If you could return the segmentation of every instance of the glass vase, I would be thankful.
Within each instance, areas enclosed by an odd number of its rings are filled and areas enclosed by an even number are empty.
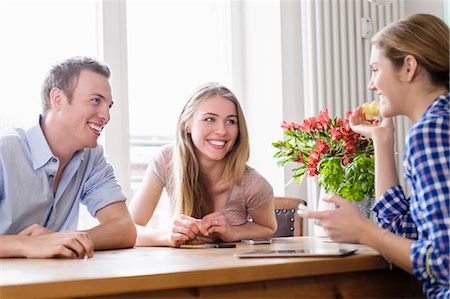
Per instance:
[[[321,186],[320,190],[317,203],[317,211],[321,211],[334,210],[335,208],[335,204],[324,201],[323,199],[332,195],[332,194],[326,192],[326,190],[322,187]],[[314,224],[314,236],[319,237],[328,237],[328,235],[326,231],[320,226],[316,224]]]

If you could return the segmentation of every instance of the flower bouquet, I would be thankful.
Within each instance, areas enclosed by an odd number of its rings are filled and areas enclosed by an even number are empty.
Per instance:
[[[281,126],[288,137],[287,140],[271,143],[279,150],[274,156],[278,160],[278,165],[283,166],[290,162],[295,163],[297,167],[293,169],[292,180],[300,184],[305,175],[312,177],[318,176],[318,184],[328,193],[336,194],[352,201],[361,201],[367,197],[374,198],[374,150],[372,141],[350,129],[349,120],[352,111],[347,112],[345,121],[338,117],[330,118],[327,109],[319,112],[319,117],[311,117],[298,124],[294,122],[288,123],[284,121]],[[379,120],[369,120],[374,123]]]

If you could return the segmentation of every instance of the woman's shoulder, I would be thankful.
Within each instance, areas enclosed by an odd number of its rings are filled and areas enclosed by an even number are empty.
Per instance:
[[[170,160],[172,160],[174,148],[174,145],[170,143],[171,144],[166,144],[161,146],[158,150],[155,156],[159,159]]]
[[[243,185],[244,184],[251,182],[256,182],[254,181],[262,182],[266,184],[270,185],[268,181],[264,178],[264,176],[260,174],[257,170],[247,165],[246,166],[246,170],[245,168],[244,175],[242,181]]]
[[[413,139],[418,138],[432,134],[433,136],[438,135],[444,135],[448,136],[449,132],[449,121],[450,117],[449,108],[449,94],[447,93],[437,98],[430,106],[424,114],[420,121],[411,127],[410,135]]]

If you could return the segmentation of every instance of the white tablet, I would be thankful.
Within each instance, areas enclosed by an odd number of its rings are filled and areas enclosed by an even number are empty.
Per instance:
[[[341,257],[351,255],[355,253],[358,249],[320,248],[315,248],[311,249],[298,249],[276,250],[264,250],[254,251],[240,252],[233,254],[237,257],[242,258],[267,258],[290,257]]]

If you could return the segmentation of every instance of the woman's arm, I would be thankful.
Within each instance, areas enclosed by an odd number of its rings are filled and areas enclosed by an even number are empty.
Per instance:
[[[136,246],[168,246],[167,235],[167,231],[150,229],[145,227],[153,215],[162,193],[163,187],[157,178],[153,174],[149,167],[146,172],[141,186],[133,198],[129,206],[130,213],[133,220],[136,225],[137,231],[137,235]]]
[[[181,215],[174,220],[171,227],[158,229],[145,227],[153,215],[162,193],[163,187],[160,182],[153,174],[149,168],[146,173],[141,187],[134,197],[130,205],[130,210],[132,218],[136,225],[137,235],[136,246],[165,246],[178,247],[188,240],[195,239],[196,235],[201,232],[206,233],[206,228],[203,227],[201,221],[184,215]]]
[[[384,118],[380,125],[371,124],[366,121],[361,107],[359,107],[354,110],[350,119],[351,128],[356,132],[373,140],[375,156],[375,197],[379,198],[388,190],[393,186],[398,185],[399,183],[396,167],[394,144],[394,126],[392,118]]]

